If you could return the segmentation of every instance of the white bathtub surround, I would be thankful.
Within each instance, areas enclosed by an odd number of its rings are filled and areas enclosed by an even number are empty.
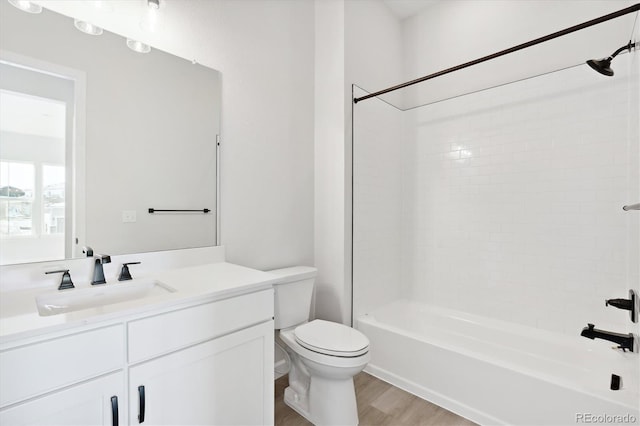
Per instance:
[[[402,295],[432,304],[573,335],[589,322],[620,332],[635,331],[624,313],[604,305],[604,299],[622,297],[640,284],[640,218],[634,211],[624,212],[621,206],[640,200],[640,159],[637,127],[639,66],[638,53],[617,56],[615,78],[605,78],[584,65],[401,113],[377,100],[358,103],[356,112],[355,169],[354,298],[357,315]],[[396,134],[396,143],[388,144],[390,129]],[[392,237],[401,234],[399,243]]]
[[[355,117],[354,270],[354,308],[357,325],[372,341],[372,359],[366,371],[481,424],[574,424],[579,413],[631,415],[640,420],[638,354],[611,350],[613,343],[579,337],[587,322],[607,331],[639,334],[638,324],[630,323],[627,311],[605,306],[605,299],[627,297],[628,289],[640,286],[640,216],[622,210],[622,206],[640,199],[640,151],[638,126],[640,63],[638,53],[616,57],[616,77],[607,80],[585,65],[401,113],[376,99],[358,104]],[[617,392],[608,389],[612,373],[623,376],[624,388]],[[400,250],[394,250],[394,230],[400,229]],[[395,144],[388,144],[390,130],[399,128]],[[395,214],[392,206],[400,193],[401,215]]]
[[[575,424],[580,414],[621,416],[636,424],[640,421],[639,398],[640,373],[637,354],[611,349],[611,342],[591,341],[577,336],[567,336],[499,320],[485,318],[459,311],[408,301],[398,301],[357,319],[357,327],[371,338],[371,361],[365,371],[480,424],[541,425]],[[612,372],[622,377],[623,388],[612,392],[609,387]]]
[[[638,148],[638,135],[629,132],[630,122],[637,120],[629,106],[638,87],[637,61],[631,54],[616,58],[616,78],[604,79],[586,65],[417,109],[406,118],[414,133],[405,142],[403,224],[403,282],[410,284],[412,294],[426,302],[573,335],[587,321],[623,332],[628,327],[625,316],[603,305],[604,298],[620,297],[638,283],[638,218],[622,210],[623,205],[640,198]]]
[[[607,26],[606,37],[588,31],[547,46],[548,56],[533,48],[508,60],[439,78],[406,91],[400,107],[417,106],[421,99],[440,99],[493,86],[500,86],[403,112],[375,98],[354,106],[354,317],[357,327],[371,339],[371,361],[366,370],[392,383],[481,424],[574,424],[590,416],[621,414],[619,422],[640,422],[638,354],[612,350],[613,343],[580,337],[581,330],[590,322],[602,330],[640,335],[640,325],[631,323],[627,312],[604,304],[605,299],[627,297],[629,289],[640,290],[640,216],[621,207],[640,201],[640,56],[637,52],[621,54],[614,60],[615,77],[603,77],[583,63],[587,58],[605,56],[632,38],[637,41],[639,27],[625,19]],[[508,39],[523,41],[630,5],[625,2],[593,2],[574,11],[566,1],[542,6],[539,2],[440,2],[421,15],[403,21],[404,70],[417,77],[509,47]],[[609,390],[611,374],[624,376],[622,390]],[[608,48],[600,43],[622,30],[613,40],[621,39]],[[516,82],[512,81],[561,68],[566,69]],[[481,28],[495,28],[494,22],[505,22],[499,29],[482,33]],[[450,39],[459,49],[433,41]],[[609,53],[587,53],[592,49]]]

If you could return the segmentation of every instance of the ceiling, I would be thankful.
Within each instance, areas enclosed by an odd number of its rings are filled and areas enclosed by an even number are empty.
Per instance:
[[[388,6],[392,13],[402,20],[419,13],[427,7],[437,3],[438,0],[382,0]]]
[[[58,101],[1,90],[0,93],[0,130],[3,131],[61,139],[65,138],[65,104]]]

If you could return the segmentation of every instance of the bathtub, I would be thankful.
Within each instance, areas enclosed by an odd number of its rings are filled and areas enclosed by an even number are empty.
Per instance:
[[[570,336],[408,301],[397,301],[356,319],[355,326],[369,337],[371,344],[371,360],[365,371],[414,394],[480,424],[537,425],[572,425],[588,423],[611,424],[640,424],[639,354],[612,350],[610,342],[594,341],[578,336]],[[612,372],[622,377],[622,388],[616,392],[609,389]]]

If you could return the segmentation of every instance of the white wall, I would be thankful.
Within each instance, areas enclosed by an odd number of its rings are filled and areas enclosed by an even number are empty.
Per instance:
[[[345,231],[348,218],[345,213],[345,134],[344,130],[345,108],[343,89],[345,82],[344,2],[340,0],[315,0],[315,131],[314,154],[315,177],[314,194],[315,203],[314,232],[314,261],[318,271],[315,290],[315,317],[346,323],[349,319],[349,297],[346,286],[348,257],[350,253],[345,246]]]
[[[313,114],[314,74],[314,21],[313,2],[288,0],[240,1],[226,0],[210,12],[213,19],[206,49],[207,55],[219,57],[218,69],[223,73],[223,141],[221,170],[222,176],[222,242],[226,247],[229,261],[261,269],[271,269],[284,266],[313,264],[314,166],[313,162],[314,136]],[[209,7],[207,2],[200,2],[204,8]]]
[[[315,189],[315,263],[319,270],[316,287],[316,317],[347,323],[351,321],[351,103],[351,85],[355,82],[366,86],[387,85],[398,81],[402,65],[400,43],[401,32],[399,23],[381,1],[337,0],[316,0],[316,24],[315,65],[316,103],[315,120],[316,130],[315,153],[316,178]]]
[[[80,2],[44,2],[47,7],[80,17],[90,17],[93,22],[116,33],[128,35],[172,54],[197,61],[222,72],[222,88],[221,219],[221,241],[227,248],[227,260],[261,269],[300,264],[313,264],[313,91],[314,37],[313,2],[309,0],[183,0],[163,3],[161,24],[155,34],[143,31],[136,16],[129,14],[117,16],[115,12],[99,14]],[[116,2],[116,6],[132,7],[133,2]]]

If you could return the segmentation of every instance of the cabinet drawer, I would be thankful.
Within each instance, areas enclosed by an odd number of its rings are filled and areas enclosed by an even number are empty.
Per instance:
[[[124,346],[125,340],[122,325],[115,325],[23,346],[0,352],[0,369],[2,376],[0,383],[0,406],[4,406],[105,373],[121,369],[124,362]]]
[[[273,289],[258,292],[188,308],[130,322],[128,326],[129,352],[129,362],[133,363],[143,360],[197,343],[265,321],[273,318]]]

